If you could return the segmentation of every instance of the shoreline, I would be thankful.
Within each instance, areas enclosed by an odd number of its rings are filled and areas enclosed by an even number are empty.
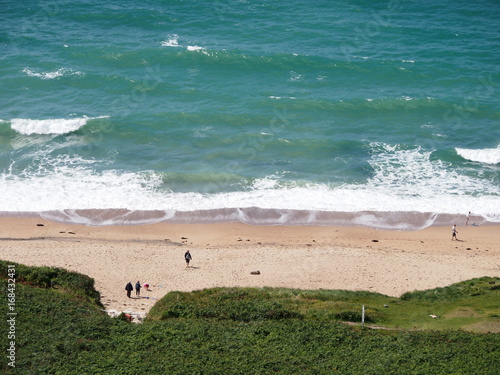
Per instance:
[[[193,224],[160,223],[147,225],[121,226],[92,226],[55,222],[33,217],[0,217],[0,257],[5,260],[33,266],[52,266],[79,272],[94,278],[96,288],[101,294],[101,301],[107,310],[135,312],[143,317],[159,298],[171,291],[190,291],[215,287],[279,287],[299,289],[330,289],[365,290],[397,297],[408,291],[431,289],[482,276],[500,277],[500,232],[497,225],[465,226],[458,224],[458,241],[451,241],[451,227],[434,226],[417,231],[388,231],[357,227],[339,226],[256,226],[239,223]],[[150,291],[143,290],[140,298],[127,298],[124,288],[127,281],[138,282],[151,284]],[[183,255],[188,248],[194,257],[190,268],[186,268]],[[252,275],[252,271],[260,271],[260,275]]]
[[[407,231],[415,231],[435,226],[443,226],[455,224],[461,225],[466,223],[467,215],[457,214],[410,211],[357,211],[353,212],[283,209],[270,209],[253,207],[243,208],[225,208],[205,210],[182,211],[172,210],[139,210],[117,209],[71,209],[34,212],[25,211],[21,212],[0,211],[0,218],[39,218],[55,222],[91,226],[125,226],[148,225],[161,223],[176,224],[217,224],[238,223],[257,226],[314,226],[361,227],[382,230]],[[495,214],[493,220],[478,214],[471,214],[469,219],[470,225],[500,225]]]

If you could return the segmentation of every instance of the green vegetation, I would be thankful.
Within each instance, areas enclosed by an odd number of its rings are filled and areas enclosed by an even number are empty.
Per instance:
[[[330,290],[311,291],[267,288],[218,288],[187,293],[171,292],[156,304],[144,324],[136,326],[121,319],[112,319],[102,312],[97,292],[93,289],[93,280],[85,276],[59,269],[28,267],[15,263],[16,276],[15,299],[16,323],[15,327],[16,369],[9,367],[4,354],[0,363],[0,373],[11,374],[328,374],[496,374],[500,364],[500,333],[467,333],[464,329],[498,332],[500,323],[500,278],[480,278],[429,291],[407,293],[400,299],[373,293]],[[4,318],[0,333],[3,352],[7,354],[9,327],[5,324],[9,307],[7,302],[2,302],[0,310]],[[373,325],[400,329],[373,329],[341,323],[337,320],[360,321],[361,305],[365,305],[366,319]],[[8,262],[0,261],[1,300],[8,301]],[[439,315],[435,320],[430,314]]]
[[[365,305],[365,323],[386,328],[419,329],[461,329],[479,332],[500,332],[500,279],[484,277],[463,282],[444,288],[406,293],[400,298],[389,297],[378,293],[337,290],[298,290],[275,288],[217,288],[186,293],[180,292],[171,292],[155,305],[148,316],[148,322],[180,318],[190,319],[211,318],[221,320],[247,321],[293,319],[328,321],[336,320],[361,323],[361,306]]]
[[[88,276],[58,268],[44,267],[30,267],[20,264],[14,263],[10,263],[0,260],[0,265],[2,269],[1,277],[6,278],[7,269],[9,264],[14,264],[16,272],[16,282],[25,284],[40,288],[48,288],[59,289],[66,294],[72,295],[77,298],[92,301],[102,307],[100,300],[100,295],[94,288],[94,280]]]

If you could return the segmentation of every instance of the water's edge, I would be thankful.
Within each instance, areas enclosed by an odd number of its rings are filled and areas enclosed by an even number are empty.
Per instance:
[[[50,221],[91,226],[109,226],[142,225],[160,223],[191,224],[206,224],[236,222],[252,225],[273,226],[347,226],[371,228],[381,230],[398,230],[417,231],[431,226],[458,225],[466,225],[467,215],[420,212],[385,212],[375,211],[341,212],[272,209],[251,208],[229,208],[209,210],[185,211],[144,210],[108,209],[73,209],[38,212],[12,212],[0,211],[0,217],[39,217]],[[471,215],[468,224],[472,226],[498,224],[479,215]]]

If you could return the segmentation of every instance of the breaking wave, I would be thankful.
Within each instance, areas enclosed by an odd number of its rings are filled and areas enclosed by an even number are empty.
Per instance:
[[[467,160],[488,164],[500,164],[500,145],[496,148],[480,149],[469,149],[457,148],[455,149],[458,155],[462,157]]]
[[[87,116],[79,118],[63,119],[46,119],[42,120],[32,119],[25,119],[17,118],[10,120],[12,129],[19,133],[24,135],[41,134],[66,134],[77,130],[87,124],[87,121],[95,119],[107,118],[110,116],[88,117]]]
[[[22,70],[25,73],[29,76],[39,78],[44,80],[53,79],[64,76],[79,76],[83,75],[83,73],[79,71],[74,71],[70,69],[65,68],[61,68],[53,71],[41,72],[37,72],[28,68],[26,68]]]

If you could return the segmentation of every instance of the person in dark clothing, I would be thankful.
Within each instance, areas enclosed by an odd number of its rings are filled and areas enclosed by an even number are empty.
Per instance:
[[[137,281],[136,285],[135,283],[136,296],[140,296],[140,293],[141,285],[139,281]]]
[[[189,251],[190,250],[187,250],[184,256],[185,258],[186,264],[186,268],[189,268],[189,264],[192,259],[192,257]]]
[[[130,282],[129,281],[126,285],[125,289],[127,292],[127,297],[130,298],[131,298],[131,293],[133,289],[132,283]]]

